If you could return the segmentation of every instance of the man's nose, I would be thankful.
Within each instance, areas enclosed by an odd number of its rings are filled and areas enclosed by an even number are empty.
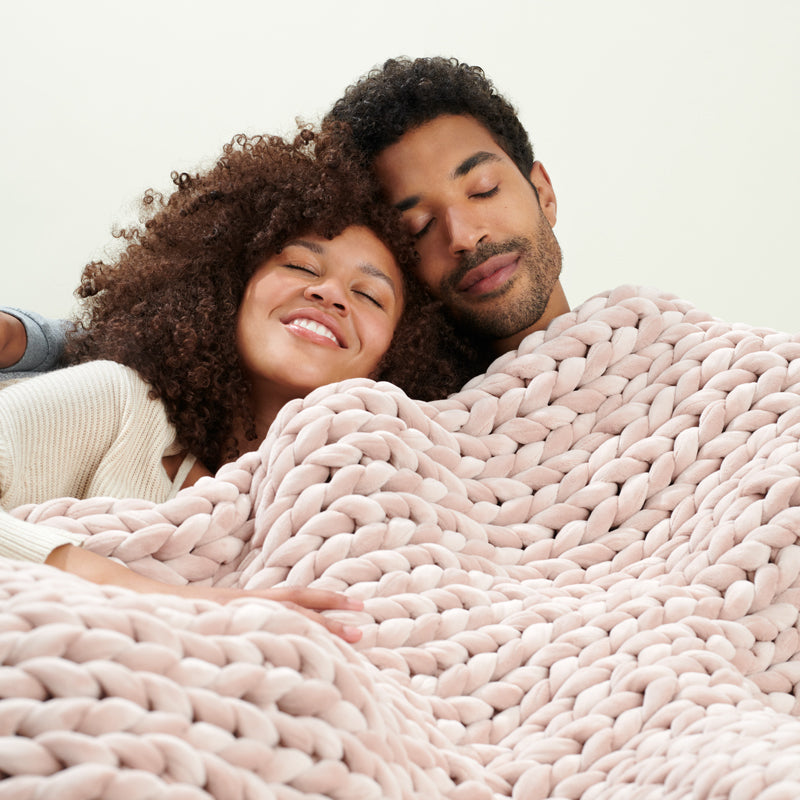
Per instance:
[[[452,207],[447,210],[445,217],[449,237],[451,254],[456,255],[474,250],[478,243],[489,235],[485,225],[476,213],[457,207]]]
[[[324,306],[334,309],[342,315],[346,315],[349,311],[349,306],[346,291],[339,281],[332,278],[326,278],[306,287],[304,294],[305,299],[322,304]]]

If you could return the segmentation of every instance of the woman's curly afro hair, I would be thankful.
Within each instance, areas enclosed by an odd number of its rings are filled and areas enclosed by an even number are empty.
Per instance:
[[[67,363],[103,358],[118,361],[138,371],[163,403],[183,445],[212,469],[237,454],[235,430],[243,430],[249,439],[256,436],[247,380],[238,360],[235,335],[238,311],[247,282],[257,267],[294,237],[311,234],[332,238],[353,224],[371,228],[395,256],[404,277],[405,310],[392,345],[380,367],[378,377],[395,382],[412,395],[428,400],[457,389],[470,370],[463,364],[454,367],[448,355],[460,353],[458,339],[444,321],[439,309],[412,276],[416,256],[394,210],[379,202],[376,186],[367,171],[357,166],[342,137],[325,140],[306,128],[292,142],[273,136],[235,136],[211,169],[196,174],[172,173],[175,190],[168,198],[150,189],[143,198],[139,225],[115,233],[125,244],[120,254],[108,262],[98,261],[86,265],[76,294],[81,301],[79,320],[68,335],[65,357]]]

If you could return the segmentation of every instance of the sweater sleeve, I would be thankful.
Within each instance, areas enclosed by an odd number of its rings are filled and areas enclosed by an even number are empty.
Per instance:
[[[6,512],[18,506],[61,497],[85,498],[90,496],[141,497],[159,502],[166,497],[171,485],[160,460],[174,442],[174,428],[167,422],[163,404],[149,396],[149,387],[134,371],[113,362],[91,362],[19,382],[0,391],[0,510],[0,555],[42,562],[55,547],[65,543],[79,543],[83,537],[46,525],[22,522]]]
[[[42,563],[53,550],[64,544],[80,545],[85,537],[42,524],[34,524],[15,518],[0,508],[0,556],[26,561]]]
[[[27,339],[26,349],[21,359],[15,364],[6,368],[0,368],[0,380],[25,377],[54,369],[57,366],[63,350],[66,325],[66,320],[50,319],[32,311],[25,311],[17,308],[0,306],[0,310],[20,320],[25,327]]]

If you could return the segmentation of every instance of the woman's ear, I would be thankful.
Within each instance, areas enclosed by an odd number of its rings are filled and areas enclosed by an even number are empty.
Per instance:
[[[538,194],[540,207],[546,218],[552,227],[556,224],[557,206],[556,199],[551,180],[545,168],[541,162],[535,160],[529,177]]]

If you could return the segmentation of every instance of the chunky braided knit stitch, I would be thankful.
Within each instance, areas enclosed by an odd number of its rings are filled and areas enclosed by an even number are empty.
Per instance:
[[[115,499],[60,500],[15,510],[16,516],[86,534],[85,546],[161,579],[247,587],[306,584],[345,592],[365,600],[365,611],[348,617],[365,630],[363,640],[352,648],[285,607],[263,601],[217,606],[98,588],[45,568],[2,562],[0,591],[0,797],[437,798],[783,798],[800,797],[800,451],[800,337],[720,322],[669,296],[624,286],[560,317],[446,401],[415,402],[390,385],[358,380],[323,388],[283,409],[262,448],[161,505]]]

